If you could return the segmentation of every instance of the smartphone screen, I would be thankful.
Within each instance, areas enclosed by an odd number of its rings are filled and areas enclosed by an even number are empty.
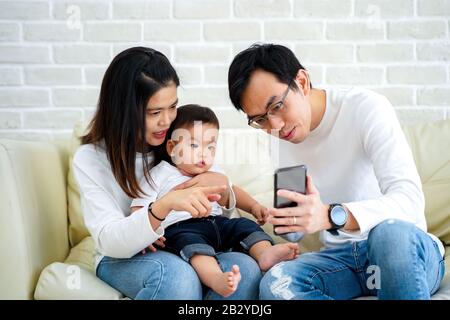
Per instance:
[[[306,193],[306,178],[307,170],[305,165],[296,166],[278,169],[275,173],[275,183],[274,188],[275,192],[274,201],[274,208],[281,208],[297,206],[295,202],[285,198],[277,195],[277,191],[280,189],[284,189],[304,194]]]
[[[274,178],[274,208],[281,208],[292,207],[297,206],[297,203],[288,199],[281,197],[276,194],[279,189],[284,189],[304,194],[306,194],[306,181],[307,169],[305,165],[300,165],[291,167],[283,168],[276,170]],[[290,239],[289,241],[296,241],[302,238],[304,234],[296,233],[288,233],[283,236],[292,236],[295,240]],[[275,228],[280,226],[274,226],[274,233],[276,235],[282,235],[276,232]]]

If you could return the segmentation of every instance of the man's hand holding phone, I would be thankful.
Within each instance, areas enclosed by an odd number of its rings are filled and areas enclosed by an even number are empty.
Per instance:
[[[281,197],[287,199],[291,204],[296,206],[280,208],[275,208],[269,209],[269,217],[267,221],[274,225],[274,232],[277,234],[282,234],[295,232],[312,233],[330,228],[331,226],[328,217],[328,205],[323,204],[320,198],[320,194],[314,185],[311,177],[306,175],[306,167],[305,169],[306,185],[305,194],[277,187],[275,187],[276,193],[275,197]]]

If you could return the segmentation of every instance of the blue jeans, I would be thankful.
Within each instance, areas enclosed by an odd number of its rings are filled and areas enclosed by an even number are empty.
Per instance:
[[[424,232],[412,224],[397,220],[386,220],[371,230],[367,240],[343,245],[318,252],[302,254],[296,260],[279,263],[267,272],[262,279],[260,287],[260,299],[299,299],[303,300],[324,299],[351,299],[361,296],[371,295],[383,299],[430,299],[431,295],[437,291],[445,272],[444,260],[436,243]]]
[[[167,227],[164,235],[166,239],[164,250],[180,255],[187,263],[193,255],[204,255],[216,257],[217,252],[226,252],[230,250],[239,251],[247,251],[256,243],[262,241],[268,241],[273,244],[272,238],[262,230],[258,224],[251,220],[244,218],[235,218],[231,219],[221,216],[210,216],[205,218],[184,220]]]
[[[155,252],[149,252],[143,255],[139,253],[130,259],[121,259],[106,257],[102,259],[97,268],[97,276],[104,281],[128,297],[137,300],[178,300],[225,299],[202,285],[196,273],[190,265],[179,257],[169,252],[159,250]],[[257,299],[259,284],[262,276],[258,265],[255,260],[246,254],[235,252],[217,254],[217,259],[222,270],[229,271],[234,263],[239,266],[242,277],[237,291],[227,298],[243,300]]]

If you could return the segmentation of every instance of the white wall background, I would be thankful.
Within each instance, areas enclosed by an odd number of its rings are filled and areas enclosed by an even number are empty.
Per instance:
[[[294,50],[302,63],[308,68],[315,86],[358,85],[371,88],[386,95],[394,106],[402,122],[410,123],[450,118],[450,0],[160,0],[138,1],[0,1],[0,137],[35,139],[49,139],[65,137],[70,134],[74,123],[91,117],[95,107],[104,70],[115,55],[127,47],[141,45],[153,47],[165,53],[176,67],[181,77],[180,103],[194,102],[213,107],[220,117],[223,127],[234,128],[246,127],[245,117],[233,109],[228,99],[226,80],[228,67],[234,55],[254,42],[274,42],[284,44]]]

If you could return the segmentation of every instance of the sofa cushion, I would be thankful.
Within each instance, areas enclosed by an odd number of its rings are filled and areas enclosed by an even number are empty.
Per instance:
[[[86,127],[86,123],[82,122],[79,122],[75,125],[72,137],[70,141],[69,167],[68,171],[67,184],[68,210],[69,224],[69,239],[72,248],[82,241],[86,237],[90,235],[84,223],[81,207],[80,196],[79,189],[73,173],[72,163],[74,154],[80,145],[80,141],[79,138],[84,134]]]
[[[87,237],[72,249],[69,256],[64,263],[56,262],[49,265],[41,272],[34,295],[34,299],[41,300],[62,299],[66,300],[75,299],[92,300],[103,299],[110,300],[123,298],[122,294],[98,278],[93,269],[93,258],[92,253],[94,245],[91,237]]]
[[[450,120],[439,121],[439,122],[402,127],[406,137],[410,145],[421,180],[425,197],[425,211],[428,228],[428,231],[434,234],[447,244],[450,244],[450,139]]]
[[[54,144],[47,142],[0,139],[0,259],[1,263],[0,272],[0,299],[28,299],[32,298],[35,286],[42,269],[50,263],[63,260],[69,252],[69,243],[67,233],[67,202],[65,189],[66,185],[66,173],[65,158]]]

